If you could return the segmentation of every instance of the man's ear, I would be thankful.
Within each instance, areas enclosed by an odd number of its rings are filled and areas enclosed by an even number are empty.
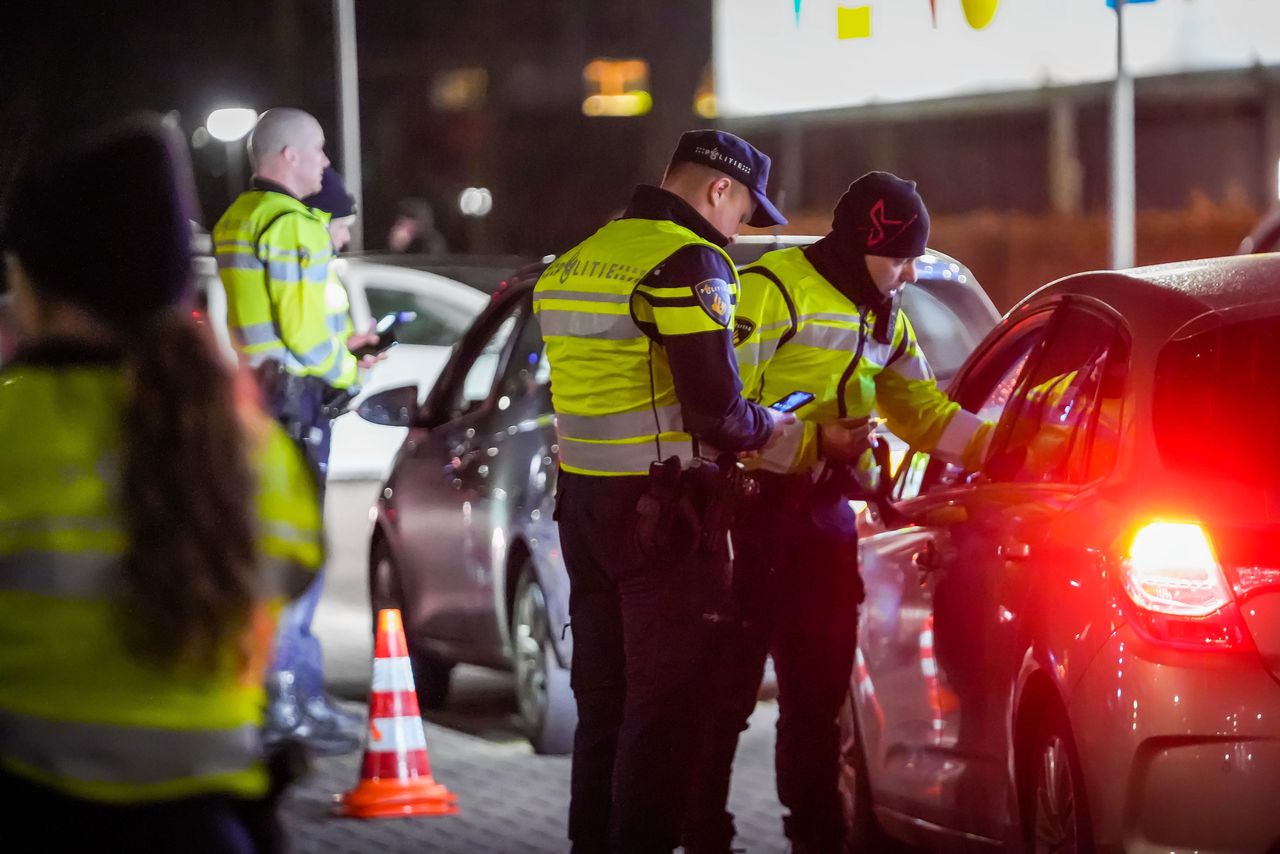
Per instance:
[[[728,200],[732,190],[733,180],[726,176],[716,179],[710,186],[710,201],[714,207]]]
[[[289,165],[296,165],[299,159],[297,149],[288,145],[281,149],[281,154]]]

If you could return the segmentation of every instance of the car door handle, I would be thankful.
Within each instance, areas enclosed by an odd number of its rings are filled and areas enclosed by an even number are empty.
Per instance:
[[[1003,544],[998,547],[997,552],[999,557],[1005,560],[1012,561],[1023,561],[1030,557],[1031,550],[1027,543],[1016,541],[1012,541]]]

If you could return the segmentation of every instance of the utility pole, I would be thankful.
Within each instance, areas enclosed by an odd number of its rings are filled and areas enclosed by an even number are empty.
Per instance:
[[[361,212],[352,225],[350,249],[357,252],[363,250],[363,203],[356,36],[354,0],[333,0],[333,12],[337,77],[337,96],[341,144],[341,170],[349,191],[354,195],[357,211]]]
[[[1136,196],[1135,165],[1135,117],[1133,80],[1126,67],[1125,59],[1123,22],[1126,0],[1114,0],[1117,28],[1117,66],[1112,99],[1111,156],[1112,163],[1111,186],[1111,266],[1115,270],[1133,267],[1135,258]]]

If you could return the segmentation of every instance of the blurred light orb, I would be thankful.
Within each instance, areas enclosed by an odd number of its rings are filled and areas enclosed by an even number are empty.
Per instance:
[[[981,30],[990,24],[996,13],[1000,0],[962,0],[962,7],[966,20],[973,29]]]
[[[458,203],[460,212],[465,216],[476,217],[484,217],[490,213],[493,205],[491,192],[487,188],[479,187],[468,187],[463,190],[459,197]]]
[[[254,110],[247,108],[225,108],[215,110],[208,115],[205,125],[212,137],[223,142],[232,142],[240,139],[249,133],[257,123],[257,114]]]

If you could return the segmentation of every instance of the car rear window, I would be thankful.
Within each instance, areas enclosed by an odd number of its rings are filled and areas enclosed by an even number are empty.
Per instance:
[[[1276,369],[1280,364],[1280,315],[1229,322],[1215,314],[1193,322],[1195,331],[1177,337],[1166,344],[1157,360],[1153,401],[1154,434],[1160,455],[1169,467],[1209,478],[1231,480],[1255,486],[1272,486],[1280,482],[1280,453],[1275,440],[1276,426],[1280,421],[1280,395]]]

